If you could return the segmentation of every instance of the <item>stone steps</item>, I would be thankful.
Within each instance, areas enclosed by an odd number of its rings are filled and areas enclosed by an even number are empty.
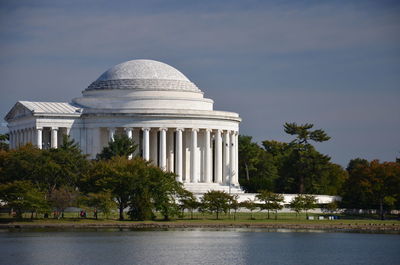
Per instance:
[[[193,193],[198,194],[203,194],[211,190],[223,191],[227,193],[236,194],[242,194],[245,192],[238,186],[231,186],[230,190],[228,185],[224,185],[216,183],[184,183],[185,188]]]

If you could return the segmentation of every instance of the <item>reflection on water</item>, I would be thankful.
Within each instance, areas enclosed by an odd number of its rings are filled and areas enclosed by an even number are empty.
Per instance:
[[[292,230],[276,232],[269,232],[260,229],[256,232],[246,229],[227,229],[223,231],[213,231],[201,229],[186,230],[154,231],[107,231],[35,232],[0,232],[0,264],[39,264],[43,265],[52,264],[83,264],[87,265],[96,264],[229,264],[367,264],[399,264],[400,256],[400,235],[342,233],[310,232],[293,232]]]

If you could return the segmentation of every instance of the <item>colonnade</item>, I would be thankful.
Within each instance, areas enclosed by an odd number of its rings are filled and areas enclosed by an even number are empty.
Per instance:
[[[238,131],[202,128],[175,128],[153,127],[144,127],[142,128],[122,128],[128,137],[134,140],[138,147],[135,155],[140,155],[146,160],[150,161],[164,170],[175,173],[178,181],[186,183],[217,183],[225,185],[238,185]],[[14,149],[29,142],[35,145],[39,148],[57,148],[61,134],[69,134],[69,128],[49,127],[44,128],[29,128],[14,130],[10,130],[10,147]],[[113,141],[117,131],[121,134],[121,128],[102,128],[107,129],[108,136],[108,141]],[[107,144],[99,139],[99,146]],[[99,132],[101,128],[92,128]]]
[[[133,139],[139,146],[139,151],[144,159],[150,161],[164,170],[177,173],[177,180],[186,183],[214,183],[238,185],[238,132],[230,130],[188,128],[182,128],[144,127],[142,128],[123,128],[128,137]],[[113,140],[117,130],[116,128],[107,128],[108,132],[108,140]]]
[[[9,143],[10,141],[10,148],[13,149],[17,148],[28,143],[31,143],[35,145],[40,149],[47,147],[56,148],[58,147],[59,133],[60,127],[49,127],[50,134],[48,138],[44,140],[44,128],[37,128],[31,127],[33,128],[27,128],[14,130],[10,130],[9,134],[10,136]],[[67,135],[68,133],[69,129],[65,127]]]

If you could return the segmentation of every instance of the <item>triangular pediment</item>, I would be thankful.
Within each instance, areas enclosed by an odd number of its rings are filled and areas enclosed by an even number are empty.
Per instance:
[[[17,119],[28,116],[33,116],[32,112],[33,111],[29,109],[20,102],[17,102],[8,113],[5,117],[6,122],[10,122]]]

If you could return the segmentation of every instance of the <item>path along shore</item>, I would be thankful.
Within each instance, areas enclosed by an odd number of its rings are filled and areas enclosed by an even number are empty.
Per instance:
[[[0,224],[0,229],[51,229],[130,229],[152,229],[156,230],[175,229],[228,229],[237,228],[260,229],[282,229],[305,230],[320,230],[364,232],[400,233],[400,224],[383,224],[365,223],[361,224],[353,223],[313,223],[306,224],[304,223],[255,223],[237,222],[211,223],[203,222],[199,223],[185,222],[154,222],[114,223],[97,223],[92,223],[14,223]]]

